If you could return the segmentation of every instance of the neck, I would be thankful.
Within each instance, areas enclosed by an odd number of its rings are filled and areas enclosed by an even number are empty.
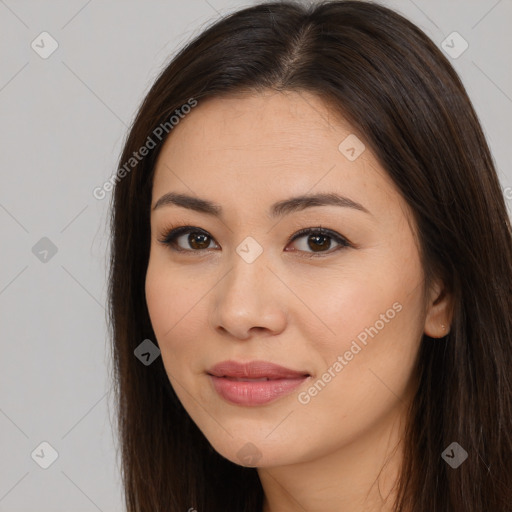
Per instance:
[[[403,428],[405,421],[403,414],[404,407],[401,403],[402,414],[393,414],[377,427],[368,431],[349,444],[318,456],[292,465],[263,468],[257,468],[265,495],[263,512],[340,512],[390,512],[394,510],[398,479],[403,457]]]

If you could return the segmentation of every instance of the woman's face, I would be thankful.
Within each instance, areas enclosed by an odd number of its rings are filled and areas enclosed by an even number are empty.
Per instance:
[[[400,408],[411,396],[413,367],[423,332],[436,327],[423,300],[424,281],[409,208],[368,148],[364,149],[349,125],[334,117],[318,97],[305,93],[267,93],[203,101],[175,127],[165,144],[156,165],[152,197],[150,258],[146,278],[146,296],[151,320],[168,377],[185,409],[213,446],[223,456],[240,465],[268,467],[310,460],[378,437],[399,415]],[[218,213],[199,211],[199,203],[177,206],[169,197],[153,210],[158,200],[171,192],[217,204]],[[333,193],[344,199],[328,203],[298,200],[277,208],[273,205],[296,197]],[[243,364],[256,361],[251,374],[223,367],[214,372],[214,365],[227,361]],[[177,234],[173,245],[162,243],[170,227],[192,226],[191,231]],[[298,373],[275,373],[261,362],[273,363]],[[312,231],[292,239],[301,229]]]

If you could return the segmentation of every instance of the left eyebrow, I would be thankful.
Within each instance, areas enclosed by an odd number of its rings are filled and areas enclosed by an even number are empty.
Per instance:
[[[270,218],[281,217],[288,214],[308,208],[318,206],[326,206],[331,205],[350,208],[372,215],[370,211],[361,204],[349,198],[333,193],[319,193],[315,194],[308,194],[294,197],[274,203],[270,209]],[[208,200],[180,193],[169,192],[160,197],[152,208],[153,211],[165,205],[174,205],[218,217],[222,216],[222,207],[218,204]]]

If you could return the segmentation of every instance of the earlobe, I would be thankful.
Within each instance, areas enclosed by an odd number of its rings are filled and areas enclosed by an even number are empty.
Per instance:
[[[452,320],[453,306],[453,296],[447,292],[442,283],[437,283],[432,289],[431,297],[432,297],[427,305],[427,312],[425,322],[424,331],[426,335],[432,338],[443,338],[449,333]]]

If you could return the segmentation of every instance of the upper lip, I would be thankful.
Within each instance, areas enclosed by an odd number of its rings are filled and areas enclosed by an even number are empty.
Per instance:
[[[224,361],[215,365],[207,371],[211,376],[222,377],[247,378],[252,378],[256,379],[265,377],[271,379],[301,378],[310,375],[304,371],[297,371],[272,363],[265,361],[253,361],[242,363],[234,361]]]

